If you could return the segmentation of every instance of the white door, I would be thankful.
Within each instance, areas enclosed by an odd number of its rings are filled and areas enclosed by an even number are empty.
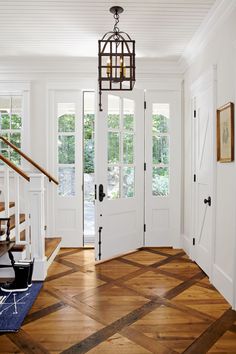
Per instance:
[[[146,225],[145,240],[145,246],[167,246],[180,247],[180,223],[181,201],[181,110],[180,106],[181,98],[179,91],[146,91],[146,97],[145,126],[146,131],[145,148],[146,173],[145,176],[145,221]]]
[[[143,209],[144,201],[144,96],[143,91],[134,90],[120,93],[115,92],[105,93],[102,94],[103,111],[98,113],[96,121],[96,140],[95,157],[96,165],[95,169],[96,177],[96,222],[95,255],[96,260],[104,260],[136,249],[143,246],[144,226],[144,213]]]
[[[213,122],[214,117],[213,110],[213,89],[211,84],[209,87],[209,80],[207,84],[208,87],[199,87],[198,90],[193,99],[193,111],[194,133],[194,175],[193,179],[194,193],[194,199],[195,233],[193,241],[193,255],[195,260],[204,271],[208,276],[210,272],[212,244],[213,220],[212,206],[213,180],[213,161],[214,157],[213,144],[213,133],[214,135]]]
[[[53,117],[51,127],[50,142],[51,152],[50,156],[54,171],[59,181],[59,188],[53,188],[53,209],[52,220],[54,220],[53,234],[58,235],[62,237],[62,247],[79,247],[83,246],[83,208],[82,210],[83,200],[82,188],[83,180],[83,162],[82,117],[82,93],[78,90],[53,90],[50,94],[51,117]]]

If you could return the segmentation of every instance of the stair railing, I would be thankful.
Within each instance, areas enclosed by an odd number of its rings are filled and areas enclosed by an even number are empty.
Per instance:
[[[5,138],[0,136],[1,140],[15,151],[37,169],[42,173],[32,173],[28,174],[0,153],[0,160],[4,161],[3,176],[4,180],[3,191],[3,195],[5,207],[5,217],[10,217],[10,210],[9,205],[10,201],[14,201],[15,227],[14,232],[16,244],[26,244],[27,256],[35,259],[34,268],[34,280],[44,280],[47,273],[47,260],[45,256],[45,176],[48,178],[49,182],[53,182],[57,185],[59,184],[57,180],[28,156]],[[20,218],[22,195],[24,195],[24,209],[25,219],[24,223],[25,239],[23,242],[21,239],[22,224]],[[27,181],[29,183],[23,183],[23,181]]]
[[[57,185],[60,183],[50,174],[42,167],[31,158],[23,152],[16,146],[7,140],[5,137],[1,136],[0,135],[0,139],[6,144],[10,147],[22,157],[38,170],[46,176],[49,180],[49,182],[53,182]]]

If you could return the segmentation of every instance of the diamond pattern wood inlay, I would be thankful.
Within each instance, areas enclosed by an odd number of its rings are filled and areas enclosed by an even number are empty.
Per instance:
[[[0,335],[0,353],[58,353],[145,354],[150,353],[167,354],[186,353],[198,354],[211,353],[217,354],[228,353],[236,353],[236,314],[225,300],[209,282],[208,278],[195,263],[190,260],[183,251],[169,248],[146,248],[95,266],[93,259],[94,255],[92,249],[62,249],[50,268],[47,279],[39,295],[26,318],[19,332]]]

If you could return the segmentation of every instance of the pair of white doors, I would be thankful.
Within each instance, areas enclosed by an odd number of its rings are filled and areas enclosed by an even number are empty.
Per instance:
[[[102,97],[102,104],[103,110],[96,113],[95,142],[95,214],[96,218],[95,253],[95,260],[104,260],[134,250],[143,246],[180,246],[181,172],[181,132],[180,91],[148,91],[144,94],[143,89],[123,92],[103,92]],[[64,247],[83,247],[83,214],[82,210],[83,198],[83,93],[81,89],[71,91],[55,91],[51,93],[54,121],[53,159],[55,172],[58,176],[60,184],[58,191],[54,191],[54,232],[62,236]]]
[[[95,202],[96,210],[96,225],[95,256],[96,260],[104,260],[146,246],[179,246],[180,228],[180,195],[181,153],[181,129],[179,108],[180,104],[179,96],[174,92],[146,91],[144,101],[144,91],[135,90],[131,92],[115,93],[103,93],[103,110],[98,113],[96,124],[96,198]]]

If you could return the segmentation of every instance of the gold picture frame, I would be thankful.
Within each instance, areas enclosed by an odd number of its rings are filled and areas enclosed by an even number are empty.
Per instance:
[[[217,161],[224,163],[230,162],[234,161],[234,105],[231,101],[223,106],[217,109]]]

